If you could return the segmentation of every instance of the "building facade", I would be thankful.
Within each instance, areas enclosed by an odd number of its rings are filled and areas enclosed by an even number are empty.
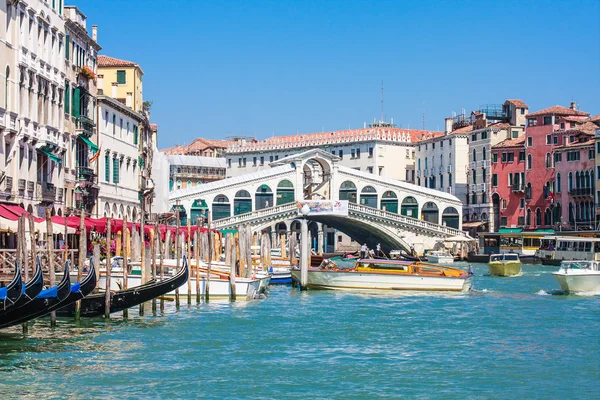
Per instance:
[[[491,158],[491,180],[490,184],[492,208],[491,220],[495,229],[524,227],[526,215],[525,200],[525,137],[522,135],[514,139],[506,139],[492,147]]]
[[[235,140],[217,140],[211,139],[197,138],[188,145],[180,145],[169,148],[163,149],[162,152],[167,155],[181,155],[188,156],[211,157],[216,157],[220,158],[225,156],[225,151],[229,145],[235,144]],[[253,142],[257,142],[253,139],[241,139],[235,139],[238,140],[249,140]]]
[[[218,180],[225,179],[226,175],[226,161],[224,158],[192,156],[172,155],[166,155],[169,165],[169,191],[177,190],[196,186]]]
[[[63,163],[65,186],[63,198],[66,206],[67,213],[75,213],[79,210],[85,210],[88,215],[95,214],[96,201],[98,197],[97,171],[89,161],[98,150],[98,137],[96,124],[97,90],[97,55],[101,48],[97,42],[97,26],[92,26],[92,37],[88,34],[86,23],[86,16],[76,7],[67,5],[64,9],[65,19],[65,79],[64,136],[68,144]]]
[[[108,96],[121,102],[135,111],[140,112],[144,112],[143,91],[142,82],[143,72],[141,68],[137,63],[103,55],[100,55],[98,59],[98,87],[104,95]]]
[[[38,0],[26,3],[14,1],[5,2],[0,6],[3,14],[0,24],[0,64],[1,81],[0,98],[0,162],[3,167],[0,177],[1,201],[17,204],[36,215],[44,215],[46,208],[50,208],[53,214],[62,215],[65,171],[63,161],[69,144],[64,133],[64,100],[65,64],[64,60],[65,42],[63,10],[62,1],[50,2]]]

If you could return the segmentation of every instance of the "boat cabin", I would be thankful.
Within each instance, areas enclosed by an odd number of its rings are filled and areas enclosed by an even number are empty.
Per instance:
[[[563,260],[571,261],[572,260],[581,260],[600,261],[600,238],[575,236],[555,236],[550,238],[547,246],[542,246],[537,253],[538,257],[542,259]]]
[[[505,262],[520,261],[519,258],[518,254],[514,253],[503,253],[501,254],[492,254],[490,257],[489,262]]]
[[[501,228],[499,232],[493,233],[480,234],[480,249],[483,249],[483,254],[517,253],[521,256],[534,256],[540,248],[549,245],[549,238],[555,231],[542,229],[531,232],[525,232],[521,229],[513,228]]]
[[[600,262],[596,261],[588,261],[579,260],[575,261],[563,261],[561,264],[561,269],[566,270],[570,269],[587,270],[596,271],[600,271]]]

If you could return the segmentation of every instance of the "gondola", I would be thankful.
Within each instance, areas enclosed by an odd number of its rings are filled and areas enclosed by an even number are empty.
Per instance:
[[[16,302],[12,305],[3,310],[0,310],[0,316],[3,315],[10,310],[15,310],[23,306],[31,301],[42,291],[43,287],[43,274],[41,266],[39,257],[37,257],[37,266],[36,271],[34,275],[31,279],[22,289],[22,294]]]
[[[177,274],[171,278],[163,281],[158,281],[152,280],[143,285],[119,291],[111,292],[110,305],[110,313],[118,312],[138,305],[170,292],[183,285],[188,280],[188,265],[187,260],[184,256],[183,266]],[[101,293],[88,296],[82,299],[80,313],[80,317],[92,317],[103,316],[105,313],[105,293]],[[62,308],[57,311],[57,315],[61,317],[69,317],[75,315],[75,305],[72,303]]]
[[[71,286],[69,276],[69,267],[70,261],[66,261],[64,269],[64,274],[63,278],[58,285],[40,292],[34,299],[18,309],[10,310],[5,314],[0,317],[0,329],[8,327],[22,323],[45,314],[53,306],[63,301],[69,296]]]
[[[15,263],[15,274],[13,279],[7,286],[0,288],[0,310],[4,311],[10,309],[19,299],[22,295],[22,284],[20,264],[17,260]]]

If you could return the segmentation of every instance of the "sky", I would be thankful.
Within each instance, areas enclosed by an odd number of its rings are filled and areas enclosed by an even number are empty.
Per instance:
[[[144,100],[152,100],[151,121],[159,125],[159,148],[188,144],[197,137],[220,139],[232,136],[250,136],[262,139],[273,136],[359,128],[381,116],[382,81],[384,89],[383,115],[405,129],[443,130],[445,118],[464,109],[469,113],[484,104],[501,104],[506,99],[521,99],[529,105],[531,112],[557,104],[567,106],[574,100],[580,109],[595,115],[600,114],[600,1],[407,1],[306,1],[112,0],[76,0],[75,4],[87,17],[87,28],[98,24],[98,40],[102,54],[139,63],[144,71]]]

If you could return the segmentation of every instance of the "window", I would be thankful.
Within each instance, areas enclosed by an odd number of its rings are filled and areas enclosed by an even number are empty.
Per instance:
[[[472,162],[476,162],[477,160],[476,154],[476,150],[474,149],[473,148],[472,157]]]
[[[485,132],[482,132],[481,137],[482,140],[487,139],[487,131],[483,131]]]
[[[554,153],[554,162],[555,164],[562,161],[562,153]]]
[[[510,173],[508,175],[508,186],[511,187],[513,183],[513,175],[514,174]]]
[[[114,157],[113,160],[113,182],[114,184],[118,184],[119,182],[119,159],[116,157]]]
[[[126,71],[124,70],[117,70],[117,83],[120,84],[126,84]]]
[[[525,207],[525,199],[523,198],[521,198],[519,203],[519,207],[522,209],[526,208]],[[522,226],[522,223],[521,224]]]
[[[523,115],[525,114],[525,108],[520,108],[520,114]]]
[[[552,143],[552,137],[551,135],[547,135],[546,138],[546,144],[549,145]]]
[[[338,152],[338,156],[341,158],[343,158],[343,150],[339,150]]]
[[[524,162],[525,160],[525,151],[520,151],[519,153],[519,157],[518,161],[520,162]]]
[[[575,137],[574,136],[570,136],[569,138],[569,142],[571,142],[571,143],[575,141]]]
[[[532,167],[532,156],[533,155],[529,154],[527,156],[527,169],[531,169]]]
[[[116,133],[116,116],[114,113],[112,119],[113,131],[113,135],[117,134]]]
[[[107,152],[105,155],[105,180],[106,182],[110,182],[110,156]]]
[[[263,166],[264,164],[264,156],[261,156],[260,159],[260,165]]]
[[[476,184],[477,182],[476,170],[472,170],[473,182],[473,184]]]
[[[553,139],[553,144],[556,145],[558,144],[558,136],[554,136]]]
[[[591,160],[595,158],[595,154],[593,149],[590,149],[588,153],[588,159]]]
[[[507,207],[507,201],[506,199],[502,199],[502,209],[506,209]]]
[[[562,189],[561,174],[559,173],[557,173],[556,180],[556,192],[559,193],[560,193]]]
[[[275,155],[275,159],[277,162],[278,158],[278,155]],[[245,165],[245,162],[244,163]]]
[[[273,155],[271,155],[270,158],[270,162],[273,162]]]
[[[552,124],[552,116],[544,116],[543,119],[543,125],[548,125]]]
[[[435,142],[433,142],[432,145],[432,149],[435,149]]]
[[[255,155],[253,158],[253,166],[257,166],[257,158]]]
[[[576,125],[575,122],[570,122],[570,128],[575,128]]]
[[[545,165],[546,163],[546,168],[551,168],[552,166],[550,153],[547,153],[546,156],[545,161],[546,159]]]
[[[567,161],[580,161],[580,152],[578,151],[569,151],[571,152],[567,152]]]
[[[357,158],[356,157],[356,151],[355,149],[351,149],[351,159]]]
[[[372,158],[373,156],[373,152],[374,150],[371,146],[368,151],[369,152],[369,156],[367,157]]]
[[[501,221],[500,225],[505,227],[507,224],[507,217],[503,216],[502,218],[501,216]]]
[[[133,127],[134,140],[134,144],[137,145],[138,145],[138,127],[139,126],[135,125]]]
[[[512,137],[513,139],[518,138],[519,134],[519,131],[513,130],[512,133]]]
[[[477,141],[477,134],[472,134],[472,139],[471,137],[472,142]]]
[[[487,158],[486,149],[485,147],[481,150],[483,151],[482,154],[482,160],[486,160]]]
[[[472,196],[471,201],[472,199],[472,204],[475,205],[477,204],[477,199],[476,194],[477,193],[473,192],[471,198]]]
[[[440,148],[443,148],[443,143],[444,143],[443,139],[440,143]]]
[[[65,89],[64,107],[64,112],[68,114],[69,112],[70,114],[70,91],[71,91],[69,82],[65,80]]]
[[[227,159],[228,167],[231,168],[232,160],[231,159]]]
[[[498,153],[492,153],[492,161],[493,163],[497,163],[498,159]]]
[[[360,158],[360,148],[359,148],[357,149],[356,150],[356,158]]]
[[[241,168],[242,166],[242,158],[238,158],[238,168]]]
[[[246,158],[243,158],[242,161],[243,167],[246,167]]]
[[[562,122],[560,124],[560,129],[563,130],[565,129],[565,124],[566,123]]]
[[[497,187],[498,185],[498,176],[497,174],[493,174],[492,177],[492,185],[493,187]]]
[[[367,167],[367,172],[372,174],[373,172],[373,167]],[[408,174],[408,171],[407,172]]]
[[[528,119],[528,126],[536,126],[537,124],[537,118],[532,118]]]
[[[532,146],[532,138],[531,136],[527,138],[527,146]]]
[[[452,146],[452,139],[449,139],[449,146]]]

